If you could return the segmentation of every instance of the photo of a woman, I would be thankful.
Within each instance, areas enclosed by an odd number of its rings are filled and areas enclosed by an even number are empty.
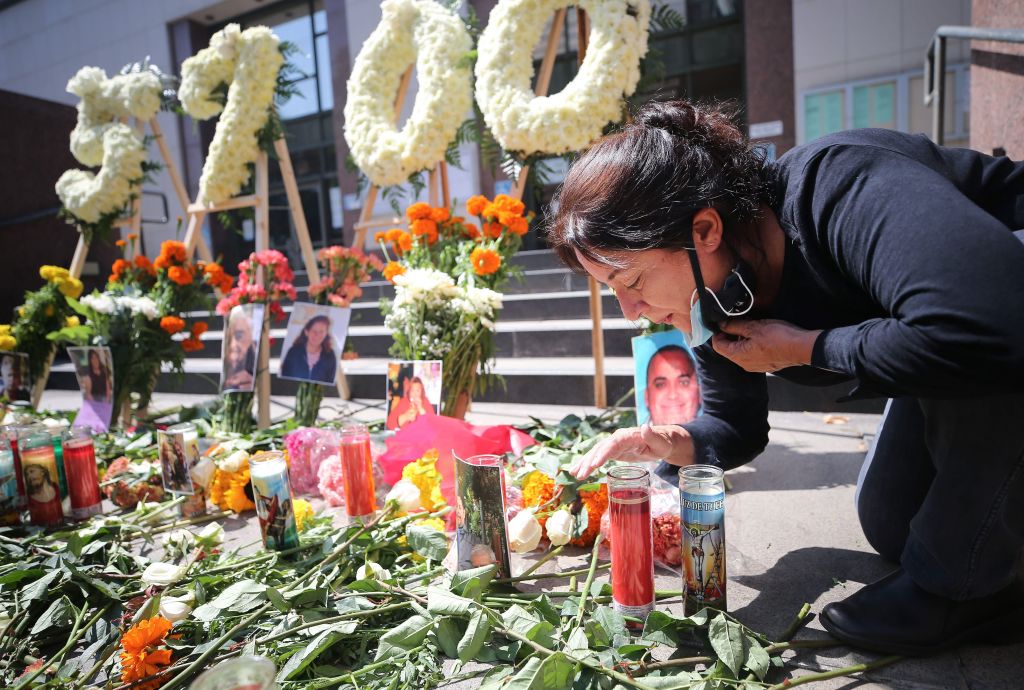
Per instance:
[[[428,399],[423,382],[419,377],[413,377],[406,382],[404,395],[393,404],[387,420],[387,428],[392,429],[399,428],[413,421],[422,415],[432,415],[436,414],[434,406]]]
[[[331,322],[328,316],[320,314],[308,320],[296,340],[287,351],[281,366],[281,377],[300,379],[327,384],[334,383],[339,355],[334,351],[331,336]]]
[[[114,370],[111,350],[107,347],[69,347],[67,351],[75,370],[75,374],[82,394],[82,403],[75,423],[96,430],[105,431],[109,425],[113,409],[114,385]]]
[[[22,353],[6,353],[0,353],[0,395],[12,401],[17,400],[29,400],[31,395],[28,386],[28,363],[27,356]]]
[[[440,413],[439,404],[441,397],[441,361],[394,361],[388,363],[387,384],[386,390],[387,412],[386,429],[393,430],[400,428],[424,415],[435,415]]]
[[[249,392],[253,390],[256,364],[259,345],[259,330],[262,325],[264,305],[249,304],[235,306],[229,314],[225,331],[223,350],[223,363],[221,388],[222,392],[240,391]]]
[[[100,350],[89,348],[87,356],[87,365],[84,376],[81,381],[83,394],[86,400],[101,402],[109,402],[112,397],[111,367],[104,361]]]

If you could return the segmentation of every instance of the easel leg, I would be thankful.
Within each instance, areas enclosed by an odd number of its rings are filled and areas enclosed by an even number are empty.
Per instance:
[[[255,195],[258,201],[255,210],[255,248],[258,253],[269,249],[269,187],[268,158],[266,153],[261,152],[257,160],[255,176]],[[258,409],[257,413],[258,429],[264,429],[270,426],[270,403],[269,340],[270,312],[269,304],[264,313],[264,323],[261,335],[261,341],[256,374],[256,388]],[[265,289],[270,281],[265,270],[261,268],[258,277]]]

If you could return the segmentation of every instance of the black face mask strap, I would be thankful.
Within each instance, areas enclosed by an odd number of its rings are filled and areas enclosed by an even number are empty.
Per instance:
[[[702,276],[695,248],[688,248],[685,250],[688,255],[697,289],[698,299],[701,306],[701,314],[704,325],[715,333],[719,333],[718,323],[726,318],[717,304],[708,296]]]

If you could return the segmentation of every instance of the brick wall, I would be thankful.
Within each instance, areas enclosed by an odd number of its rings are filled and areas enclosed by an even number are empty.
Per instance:
[[[784,123],[782,135],[759,140],[774,143],[779,156],[796,144],[796,125],[794,109],[793,13],[791,0],[759,0],[744,4],[745,53],[746,57],[746,105],[749,124],[777,121]]]
[[[1024,44],[974,41],[971,49],[970,124],[970,148],[991,154],[997,148],[1003,148],[1007,155],[1016,160],[1024,159],[1024,57]],[[982,28],[1015,29],[1024,30],[1024,4],[1018,0],[973,0],[971,25]]]

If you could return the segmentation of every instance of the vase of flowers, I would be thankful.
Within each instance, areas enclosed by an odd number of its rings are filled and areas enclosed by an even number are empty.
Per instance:
[[[229,313],[236,306],[246,304],[266,304],[260,335],[259,359],[255,374],[257,379],[266,368],[269,355],[269,325],[271,318],[278,320],[284,318],[284,311],[279,302],[286,298],[293,300],[297,297],[293,283],[294,275],[285,256],[278,250],[264,250],[250,254],[249,258],[237,264],[239,272],[237,283],[217,304],[216,312],[226,319]],[[223,410],[220,426],[225,431],[235,433],[246,433],[253,428],[252,410],[255,391],[238,391],[223,393]]]
[[[383,270],[383,264],[376,256],[366,255],[361,249],[332,246],[321,249],[317,254],[317,260],[323,278],[309,287],[310,298],[316,304],[328,304],[339,307],[349,307],[353,301],[362,295],[361,284],[369,280],[374,270],[379,271]],[[297,388],[295,418],[299,426],[311,426],[315,424],[324,395],[324,385],[316,382],[301,382]]]
[[[85,317],[85,322],[66,326],[49,336],[53,341],[81,345],[105,346],[110,347],[114,372],[113,407],[126,423],[130,420],[132,395],[137,396],[135,411],[146,409],[162,367],[166,363],[175,373],[182,374],[185,353],[203,348],[200,337],[207,327],[205,322],[186,323],[185,314],[209,305],[209,287],[225,288],[231,281],[217,264],[187,261],[185,244],[174,241],[164,242],[156,262],[134,252],[137,236],[131,235],[127,241],[118,240],[125,255],[114,262],[104,292],[96,291],[77,300],[68,297],[67,302],[79,315]]]
[[[484,391],[491,381],[490,367],[493,360],[495,323],[501,308],[500,288],[518,271],[508,262],[518,249],[533,217],[524,215],[523,203],[500,194],[492,201],[477,195],[467,201],[467,210],[478,218],[478,225],[452,215],[449,209],[419,202],[406,209],[409,231],[395,228],[374,235],[389,260],[382,273],[397,287],[394,301],[382,300],[381,307],[394,341],[389,353],[404,360],[442,359],[443,414],[463,419],[473,394]]]

